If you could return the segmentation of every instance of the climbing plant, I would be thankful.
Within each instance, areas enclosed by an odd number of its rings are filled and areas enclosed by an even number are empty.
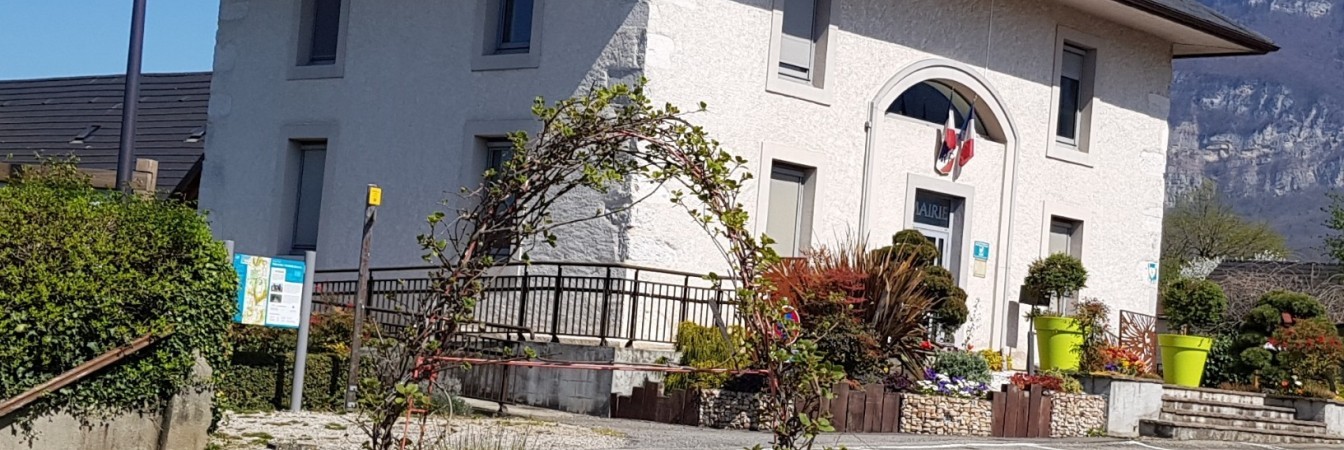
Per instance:
[[[830,429],[819,400],[829,395],[829,386],[843,374],[817,354],[815,344],[804,339],[786,347],[781,329],[797,326],[783,319],[783,310],[762,294],[764,268],[778,261],[768,237],[752,235],[748,227],[748,215],[737,195],[752,175],[742,168],[746,161],[726,151],[700,127],[689,122],[678,106],[653,106],[641,83],[596,88],[576,97],[549,104],[538,98],[531,109],[541,126],[536,134],[512,133],[513,153],[499,170],[487,170],[479,187],[462,190],[455,216],[438,212],[428,216],[428,231],[418,237],[427,261],[435,264],[436,293],[412,308],[414,322],[395,340],[374,340],[375,352],[385,352],[377,376],[364,379],[361,389],[360,406],[372,420],[367,429],[373,448],[388,449],[395,441],[392,428],[409,403],[429,401],[419,387],[436,371],[452,366],[433,358],[470,318],[488,278],[487,269],[496,264],[501,249],[524,249],[533,244],[556,246],[558,228],[623,212],[649,196],[576,218],[557,220],[551,212],[562,198],[584,190],[602,193],[630,183],[648,183],[670,190],[671,202],[684,208],[725,258],[729,273],[708,275],[712,281],[732,285],[745,331],[743,351],[767,377],[767,400],[776,448],[809,447],[818,432]],[[522,262],[531,261],[527,251],[519,251]]]

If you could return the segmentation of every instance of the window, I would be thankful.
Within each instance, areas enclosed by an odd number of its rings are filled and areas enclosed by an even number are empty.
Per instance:
[[[335,64],[337,56],[340,34],[341,0],[311,0],[308,20],[307,47],[306,57],[301,65],[328,65]]]
[[[502,176],[506,162],[513,158],[514,146],[513,141],[503,138],[490,138],[485,140],[485,146],[487,153],[488,169],[493,169],[495,178]],[[501,233],[491,239],[490,248],[490,253],[496,261],[507,261],[512,255],[513,248],[511,240],[507,234]]]
[[[485,0],[478,3],[476,17],[480,27],[477,36],[477,51],[472,56],[472,71],[519,69],[539,67],[539,48],[542,16],[545,0]]]
[[[1056,132],[1057,140],[1062,143],[1085,151],[1087,118],[1092,95],[1092,51],[1067,43],[1063,45],[1060,57]]]
[[[1081,235],[1082,227],[1082,222],[1052,216],[1050,221],[1048,249],[1048,254],[1063,253],[1081,259],[1082,239]],[[1072,313],[1076,304],[1076,295],[1059,299],[1059,304],[1052,305],[1052,309],[1068,314]]]
[[[343,37],[348,9],[348,0],[299,0],[297,15],[299,21],[296,35],[294,65],[289,68],[288,79],[296,79],[340,78],[343,74],[343,58],[347,35]]]
[[[829,104],[830,100],[824,77],[828,46],[831,0],[774,0],[774,20],[771,38],[770,73],[766,90],[823,104]]]
[[[887,113],[908,117],[942,126],[946,123],[949,111],[954,113],[954,125],[961,128],[970,112],[973,105],[965,96],[945,83],[933,80],[928,80],[915,85],[903,92],[887,109]],[[977,135],[989,137],[984,114],[977,114],[976,129]]]
[[[766,218],[766,234],[776,241],[772,246],[781,257],[798,257],[809,246],[811,230],[811,200],[808,188],[812,170],[775,161],[772,168]]]
[[[295,201],[295,217],[290,250],[295,254],[307,250],[315,250],[318,236],[325,164],[325,153],[327,145],[325,141],[310,141],[298,143],[298,148],[300,159],[297,194]]]
[[[531,42],[531,32],[533,17],[533,0],[500,0],[499,12],[496,26],[497,30],[494,53],[525,53],[529,50]]]

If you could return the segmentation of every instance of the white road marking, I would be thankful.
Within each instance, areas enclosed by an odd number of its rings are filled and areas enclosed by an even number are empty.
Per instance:
[[[1242,443],[1242,444],[1255,447],[1274,450],[1284,450],[1283,448],[1270,445],[1254,443]]]
[[[1136,441],[1127,441],[1122,444],[1128,444],[1135,445],[1147,448],[1153,450],[1170,450],[1165,448],[1147,444],[1142,442]]]
[[[955,443],[953,444],[921,445],[901,446],[885,446],[863,447],[862,448],[877,450],[922,450],[945,449],[970,448],[1026,448],[1044,450],[1062,450],[1057,448],[1031,443]],[[857,450],[860,447],[853,447]]]

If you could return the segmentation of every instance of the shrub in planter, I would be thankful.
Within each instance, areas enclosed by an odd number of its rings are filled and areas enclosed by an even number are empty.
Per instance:
[[[1267,342],[1276,350],[1275,359],[1284,373],[1297,380],[1327,387],[1330,392],[1334,390],[1339,374],[1339,369],[1344,362],[1344,344],[1333,324],[1323,318],[1314,318],[1298,322],[1292,326],[1277,329]]]
[[[737,349],[742,348],[743,336],[740,327],[731,328],[729,334],[731,342],[724,341],[722,333],[713,327],[702,326],[693,322],[688,321],[680,323],[675,340],[675,348],[681,355],[680,364],[698,368],[719,368],[748,367],[747,362]],[[730,374],[708,373],[674,373],[667,376],[665,384],[667,389],[719,389],[730,379]]]
[[[1290,392],[1302,381],[1317,381],[1328,385],[1336,382],[1335,378],[1313,368],[1317,355],[1326,361],[1335,358],[1331,349],[1339,338],[1338,331],[1324,318],[1325,310],[1322,304],[1312,296],[1295,292],[1276,290],[1264,294],[1242,321],[1241,333],[1236,339],[1233,352],[1238,355],[1238,369],[1255,383],[1261,380],[1268,382],[1263,387]],[[1298,329],[1288,333],[1287,329]],[[1307,358],[1306,352],[1313,355]],[[1318,345],[1325,347],[1311,348]]]
[[[1210,330],[1220,322],[1227,306],[1226,296],[1220,286],[1208,280],[1186,278],[1170,283],[1163,289],[1162,298],[1169,325],[1180,334],[1162,334],[1158,336],[1163,362],[1163,378],[1166,383],[1198,388],[1202,380],[1208,355],[1213,343],[1213,338],[1188,334]]]
[[[1043,369],[1078,370],[1078,355],[1075,350],[1083,344],[1083,333],[1075,319],[1062,317],[1058,314],[1041,313],[1035,307],[1027,316],[1036,329],[1040,364]],[[1053,301],[1059,301],[1075,293],[1085,286],[1087,278],[1086,270],[1078,259],[1064,253],[1057,253],[1031,263],[1024,285],[1028,289],[1046,296]]]
[[[1012,369],[1012,359],[1011,355],[1005,355],[990,349],[983,349],[976,352],[983,358],[984,358],[989,367],[990,371],[997,372]]]
[[[952,377],[982,383],[988,383],[991,378],[989,365],[983,357],[976,353],[955,350],[937,353],[934,358],[931,367],[936,373],[942,374]]]
[[[1039,385],[1046,390],[1068,393],[1082,393],[1082,385],[1077,379],[1057,371],[1042,371],[1035,375],[1018,372],[1010,378],[1010,383],[1022,390],[1027,390],[1032,386]]]
[[[949,337],[967,321],[969,310],[966,304],[967,296],[966,292],[956,284],[955,279],[949,271],[939,265],[939,251],[921,232],[908,228],[893,235],[891,246],[875,250],[874,253],[891,260],[910,259],[924,276],[919,288],[933,301],[929,316],[938,333],[945,337]]]

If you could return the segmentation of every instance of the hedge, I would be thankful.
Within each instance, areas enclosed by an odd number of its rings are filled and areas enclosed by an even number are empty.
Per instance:
[[[294,358],[293,354],[280,355],[251,352],[239,352],[234,354],[230,365],[220,373],[221,383],[217,386],[216,395],[221,408],[238,411],[257,411],[288,410],[290,403]],[[348,360],[336,353],[308,354],[306,363],[303,405],[304,410],[337,410],[343,407],[343,391],[348,372]]]
[[[230,346],[225,334],[234,311],[236,276],[222,244],[213,240],[206,218],[183,203],[95,190],[71,162],[53,162],[25,171],[0,188],[0,399],[11,397],[121,345],[150,333],[163,338],[151,347],[76,384],[45,395],[31,406],[26,418],[62,408],[77,413],[152,407],[190,385],[197,354],[214,367],[226,365]]]

